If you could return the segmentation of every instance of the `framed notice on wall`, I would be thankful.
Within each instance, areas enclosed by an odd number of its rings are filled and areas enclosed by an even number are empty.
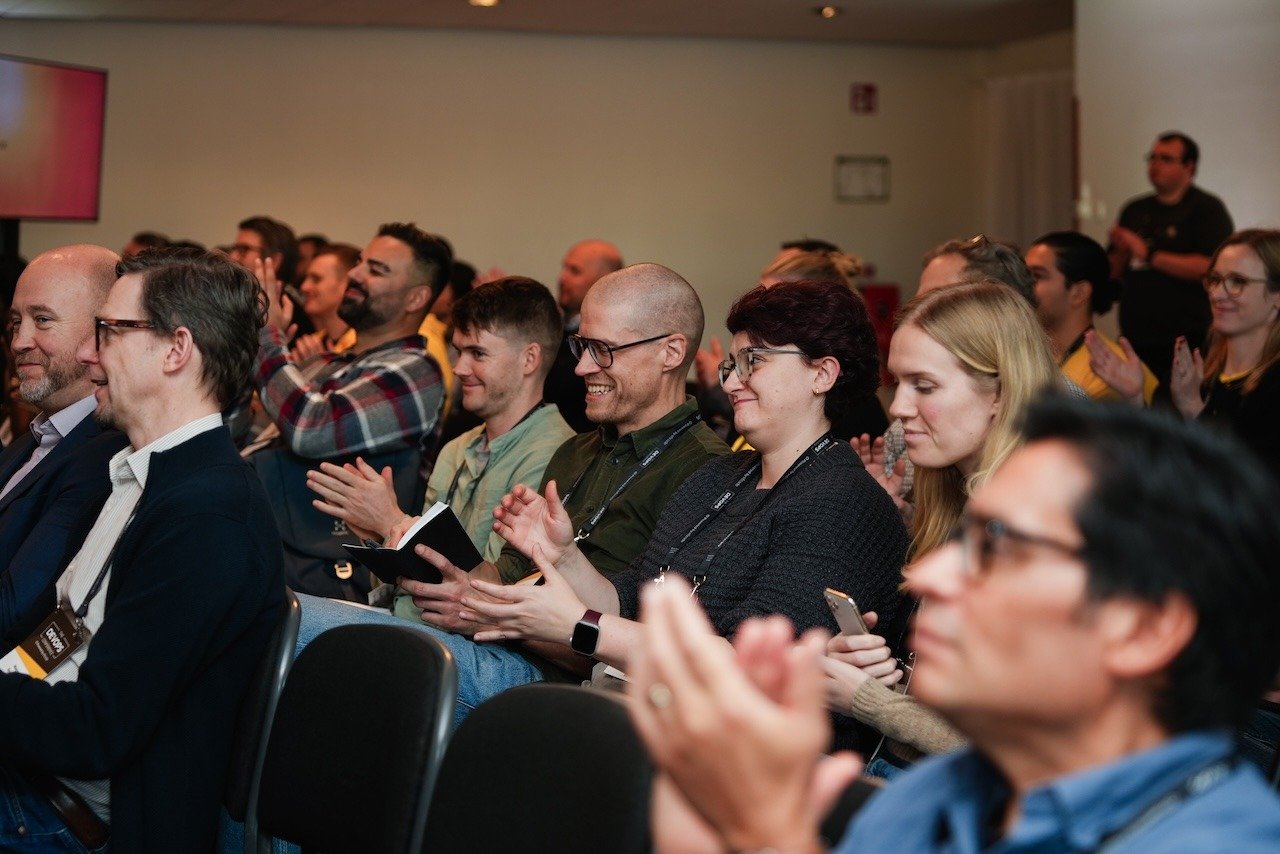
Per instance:
[[[885,156],[837,156],[835,160],[835,197],[837,201],[853,203],[874,202],[885,202],[889,201],[890,171],[889,157]]]

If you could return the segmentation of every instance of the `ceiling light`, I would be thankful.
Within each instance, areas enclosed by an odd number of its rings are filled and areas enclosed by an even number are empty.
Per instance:
[[[483,7],[488,8],[497,6],[500,0],[469,0],[470,5],[477,7]]]
[[[817,15],[825,19],[832,19],[843,13],[843,9],[837,6],[827,5],[828,6],[815,7],[813,11]]]

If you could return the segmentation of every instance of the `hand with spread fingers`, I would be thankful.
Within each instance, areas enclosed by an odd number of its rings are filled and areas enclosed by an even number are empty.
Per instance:
[[[634,721],[658,769],[669,778],[689,805],[713,828],[731,850],[773,849],[790,852],[821,851],[817,830],[821,815],[862,766],[850,753],[819,761],[832,734],[823,701],[823,675],[820,665],[826,634],[815,629],[794,643],[790,623],[779,617],[746,620],[739,628],[732,647],[719,640],[682,579],[672,579],[660,587],[651,585],[643,593],[643,644],[632,654],[627,701]],[[665,822],[682,820],[679,809],[654,816],[655,838],[666,838]],[[658,808],[671,801],[655,801]]]
[[[351,530],[364,539],[384,541],[390,535],[394,523],[402,522],[407,516],[399,507],[393,485],[392,469],[386,466],[380,473],[359,457],[354,464],[348,463],[341,466],[322,461],[319,468],[307,471],[307,486],[321,497],[312,501],[314,508],[344,521]]]
[[[471,590],[463,595],[461,618],[476,623],[484,623],[491,627],[474,634],[477,642],[511,640],[540,641],[567,644],[575,626],[586,610],[585,605],[562,575],[544,555],[540,546],[534,545],[532,557],[535,567],[542,572],[543,584],[504,585],[472,578]]]
[[[494,530],[510,544],[531,560],[535,546],[540,549],[544,558],[557,566],[566,553],[576,549],[572,521],[562,505],[555,481],[548,481],[545,496],[520,483],[494,509]]]
[[[283,292],[282,283],[277,279],[274,260],[258,258],[254,261],[252,271],[261,286],[266,297],[266,324],[281,332],[287,341],[297,331],[292,322],[294,307],[292,302]]]
[[[1123,352],[1117,353],[1104,342],[1093,329],[1085,332],[1084,343],[1090,358],[1090,367],[1097,376],[1126,401],[1138,406],[1143,406],[1145,402],[1143,396],[1145,380],[1142,362],[1127,339],[1122,336],[1117,340]]]

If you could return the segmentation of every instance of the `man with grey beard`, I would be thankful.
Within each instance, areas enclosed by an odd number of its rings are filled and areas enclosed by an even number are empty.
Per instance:
[[[22,399],[40,409],[28,433],[19,437],[0,454],[0,645],[5,651],[20,642],[55,605],[54,585],[70,557],[75,554],[109,492],[108,460],[127,443],[122,433],[104,428],[90,417],[96,403],[86,367],[74,358],[78,347],[94,337],[94,317],[115,280],[116,253],[99,246],[75,245],[54,249],[37,256],[19,278],[8,320],[9,344]]]

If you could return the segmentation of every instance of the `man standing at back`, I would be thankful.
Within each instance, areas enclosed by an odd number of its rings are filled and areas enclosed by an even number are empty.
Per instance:
[[[620,251],[611,243],[596,238],[575,243],[564,255],[558,279],[559,302],[564,315],[565,335],[577,334],[581,321],[582,306],[588,292],[603,276],[622,269],[623,263]],[[562,345],[547,381],[546,398],[558,406],[566,421],[578,432],[590,431],[595,427],[587,417],[584,408],[584,387],[581,379],[573,373],[578,360],[568,351],[567,343]]]
[[[87,526],[111,490],[106,463],[127,443],[122,433],[104,428],[91,417],[95,403],[87,367],[76,360],[77,349],[93,339],[94,315],[115,282],[116,254],[100,246],[75,245],[47,251],[36,257],[19,278],[8,321],[11,351],[22,399],[41,410],[30,429],[0,454],[0,647],[7,650],[27,636],[54,605],[53,584],[87,532]]]
[[[0,782],[13,808],[0,814],[0,835],[6,848],[37,851],[97,849],[107,841],[118,851],[207,852],[213,844],[237,709],[284,608],[280,543],[262,487],[231,441],[219,413],[248,380],[262,314],[261,291],[250,273],[216,254],[188,252],[163,255],[149,253],[118,265],[120,276],[96,321],[96,335],[77,354],[97,388],[95,417],[122,429],[131,443],[110,461],[112,491],[83,545],[57,583],[60,607],[33,633],[62,655],[10,653],[0,665],[0,714],[7,723],[0,735]]]
[[[1120,303],[1120,327],[1141,361],[1153,371],[1163,386],[1168,387],[1174,341],[1184,336],[1192,349],[1200,346],[1212,320],[1209,304],[1200,281],[1209,268],[1210,256],[1233,229],[1232,219],[1220,199],[1193,185],[1199,158],[1199,146],[1183,133],[1171,132],[1160,135],[1147,156],[1149,180],[1156,192],[1129,201],[1122,210],[1117,224],[1109,231],[1112,276],[1124,280]]]

